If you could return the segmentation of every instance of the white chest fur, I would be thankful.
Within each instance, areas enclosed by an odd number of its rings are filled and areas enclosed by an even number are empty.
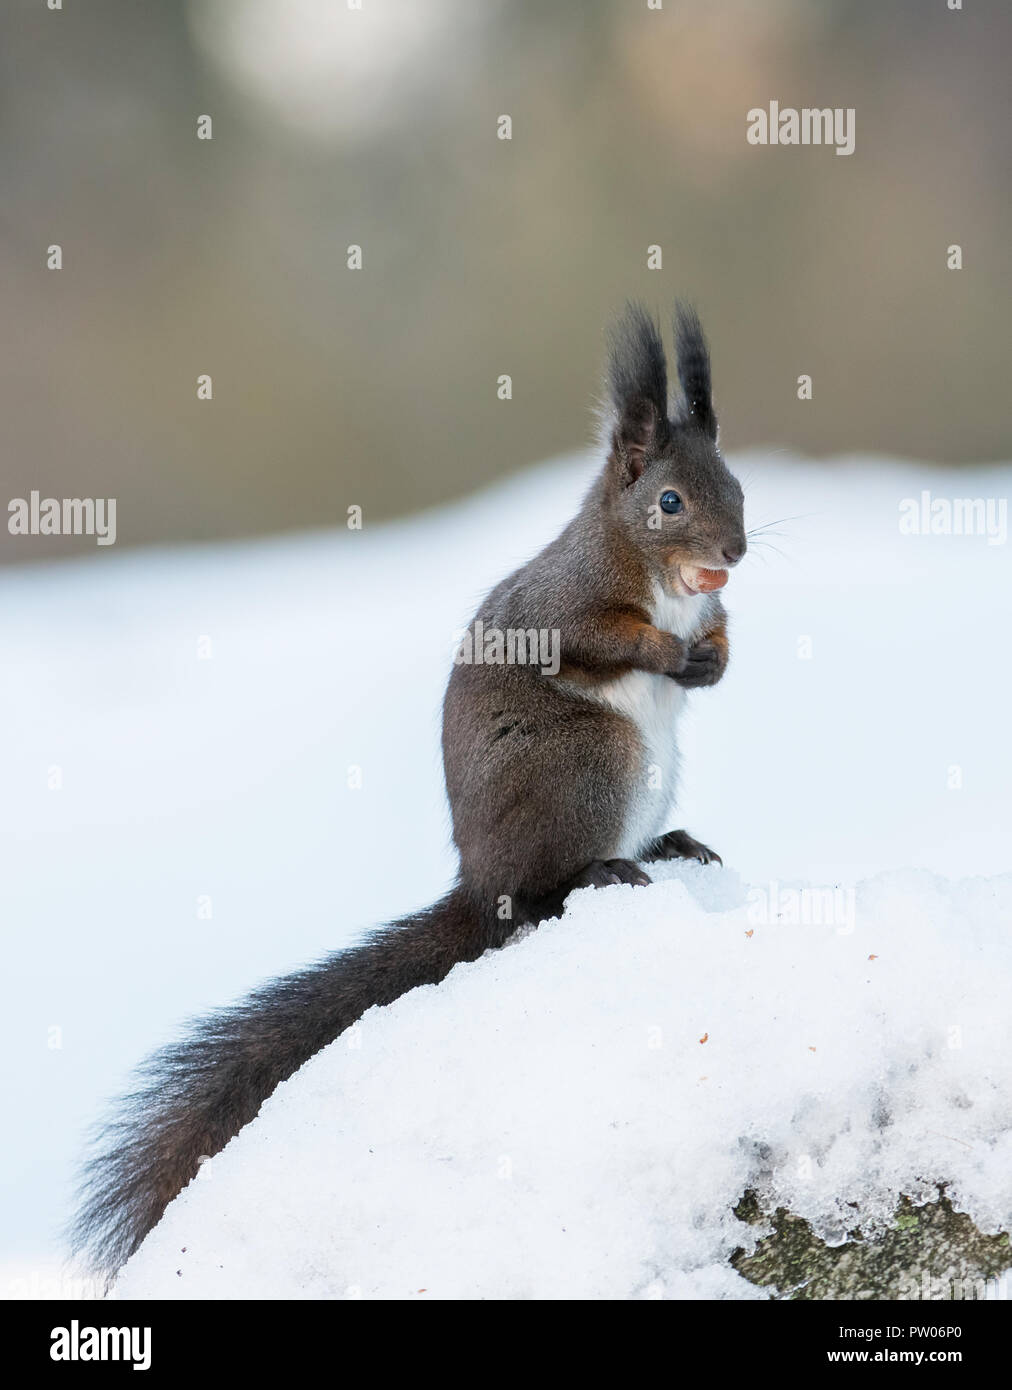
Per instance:
[[[667,675],[634,671],[599,688],[596,695],[634,724],[644,751],[632,792],[621,836],[610,857],[637,858],[651,840],[671,827],[665,823],[677,789],[679,762],[677,724],[687,693]],[[676,597],[656,590],[652,618],[655,626],[688,641],[699,631],[709,608],[708,596]]]

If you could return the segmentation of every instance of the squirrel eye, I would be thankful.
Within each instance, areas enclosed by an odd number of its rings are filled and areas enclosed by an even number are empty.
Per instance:
[[[677,513],[683,510],[683,503],[679,495],[671,489],[663,493],[660,498],[660,504],[661,508],[665,513],[672,514]]]

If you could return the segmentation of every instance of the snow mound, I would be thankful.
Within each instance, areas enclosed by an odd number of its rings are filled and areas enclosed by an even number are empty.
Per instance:
[[[574,893],[563,917],[366,1017],[277,1090],[256,1120],[204,1168],[125,1268],[114,1293],[122,1298],[696,1298],[765,1296],[727,1266],[731,1252],[756,1240],[731,1210],[748,1187],[810,1221],[830,1243],[889,1219],[902,1192],[923,1201],[944,1181],[954,1204],[989,1233],[1012,1225],[1012,1043],[1010,1023],[1012,875],[951,883],[924,871],[889,871],[851,888],[744,884],[730,872],[683,864],[654,867],[655,885]]]

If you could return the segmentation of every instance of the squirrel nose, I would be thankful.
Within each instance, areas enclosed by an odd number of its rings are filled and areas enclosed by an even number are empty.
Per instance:
[[[730,546],[723,549],[723,557],[729,565],[734,565],[741,559],[744,553],[744,547]]]

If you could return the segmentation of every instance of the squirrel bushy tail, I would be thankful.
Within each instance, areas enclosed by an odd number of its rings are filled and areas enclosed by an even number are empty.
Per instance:
[[[458,886],[434,906],[375,931],[362,944],[329,955],[317,964],[261,986],[240,1003],[197,1021],[186,1038],[153,1054],[137,1071],[138,1088],[120,1100],[113,1120],[98,1133],[83,1175],[80,1212],[73,1231],[74,1248],[88,1252],[91,1265],[111,1275],[129,1258],[160,1219],[167,1205],[196,1175],[202,1160],[217,1153],[253,1118],[276,1087],[375,1005],[386,1005],[417,986],[440,982],[459,961],[476,959],[488,947],[502,944],[512,925],[495,920]]]

